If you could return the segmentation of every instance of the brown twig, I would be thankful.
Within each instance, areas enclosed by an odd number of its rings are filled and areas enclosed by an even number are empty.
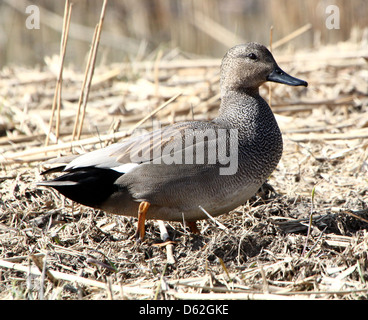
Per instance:
[[[80,99],[78,111],[74,129],[73,130],[73,134],[72,141],[74,141],[75,135],[76,133],[76,137],[79,141],[83,126],[85,115],[88,98],[94,72],[97,53],[104,19],[107,2],[107,0],[104,0],[102,8],[99,22],[96,27],[92,43],[92,45],[89,57],[89,61],[87,65],[85,77],[86,81],[85,84],[85,88],[82,90]],[[83,106],[82,111],[81,117],[79,120],[80,106]],[[78,126],[78,132],[76,127]]]
[[[51,113],[49,123],[49,129],[46,138],[45,142],[45,146],[48,146],[52,130],[54,114],[57,109],[57,116],[55,132],[56,143],[59,137],[60,120],[61,98],[62,83],[62,79],[64,64],[64,60],[66,51],[70,22],[71,18],[72,4],[69,4],[69,0],[66,0],[65,6],[63,26],[63,30],[61,39],[60,52],[60,64],[59,73],[57,79],[55,90]]]

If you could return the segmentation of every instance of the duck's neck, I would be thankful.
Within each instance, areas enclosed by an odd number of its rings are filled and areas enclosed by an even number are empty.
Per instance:
[[[227,90],[221,94],[221,103],[218,116],[216,120],[219,121],[226,120],[224,121],[230,122],[235,125],[240,125],[243,121],[247,122],[251,119],[263,109],[267,109],[272,113],[269,107],[262,97],[259,95],[259,91],[258,87],[254,88],[244,88],[240,90]],[[262,110],[263,113],[266,110]]]
[[[232,96],[240,94],[243,95],[247,95],[252,96],[254,97],[259,96],[259,87],[230,87],[225,85],[221,83],[220,88],[221,86],[221,98],[222,100]]]

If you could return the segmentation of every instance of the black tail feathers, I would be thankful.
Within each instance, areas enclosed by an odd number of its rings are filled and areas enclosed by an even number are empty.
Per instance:
[[[104,169],[92,167],[88,167],[82,168],[75,169],[63,175],[52,180],[40,182],[38,185],[52,187],[68,198],[84,205],[92,207],[99,208],[104,201],[112,194],[116,191],[117,187],[114,183],[122,174],[122,173],[109,169]],[[43,175],[51,172],[60,171],[51,169],[44,172]],[[58,167],[59,170],[62,167]]]

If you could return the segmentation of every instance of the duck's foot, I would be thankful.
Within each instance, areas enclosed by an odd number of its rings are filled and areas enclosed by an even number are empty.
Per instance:
[[[135,235],[136,241],[139,243],[143,241],[145,233],[145,224],[146,214],[150,205],[150,203],[146,201],[144,201],[140,203],[138,211],[138,224],[137,229]]]

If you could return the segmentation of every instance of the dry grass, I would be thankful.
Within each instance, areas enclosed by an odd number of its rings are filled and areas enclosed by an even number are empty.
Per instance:
[[[46,70],[5,68],[1,71],[0,86],[1,107],[0,238],[0,299],[278,299],[366,299],[368,295],[368,221],[367,163],[368,87],[367,44],[343,43],[337,46],[325,47],[316,52],[298,52],[293,56],[274,54],[284,70],[309,82],[307,90],[272,84],[272,106],[284,135],[285,148],[282,160],[268,181],[278,193],[266,190],[232,212],[215,219],[225,227],[221,227],[211,220],[200,222],[201,235],[190,235],[180,223],[166,223],[170,236],[175,242],[172,253],[176,263],[168,263],[166,245],[160,245],[159,226],[153,220],[147,223],[146,241],[138,246],[134,240],[136,219],[109,215],[73,203],[51,190],[37,189],[33,183],[40,180],[41,162],[61,154],[87,152],[130,135],[135,128],[148,130],[159,123],[163,125],[185,119],[209,119],[215,116],[219,105],[218,60],[188,60],[178,51],[160,52],[156,61],[109,65],[95,68],[81,139],[71,143],[74,121],[83,75],[64,67],[60,131],[58,144],[55,136],[50,135],[50,145],[45,147],[58,67],[57,61],[50,59]],[[264,97],[268,97],[268,86],[261,89]],[[159,107],[173,96],[173,101],[165,107]],[[309,228],[309,218],[312,213],[312,223]],[[151,114],[144,122],[139,120]]]

